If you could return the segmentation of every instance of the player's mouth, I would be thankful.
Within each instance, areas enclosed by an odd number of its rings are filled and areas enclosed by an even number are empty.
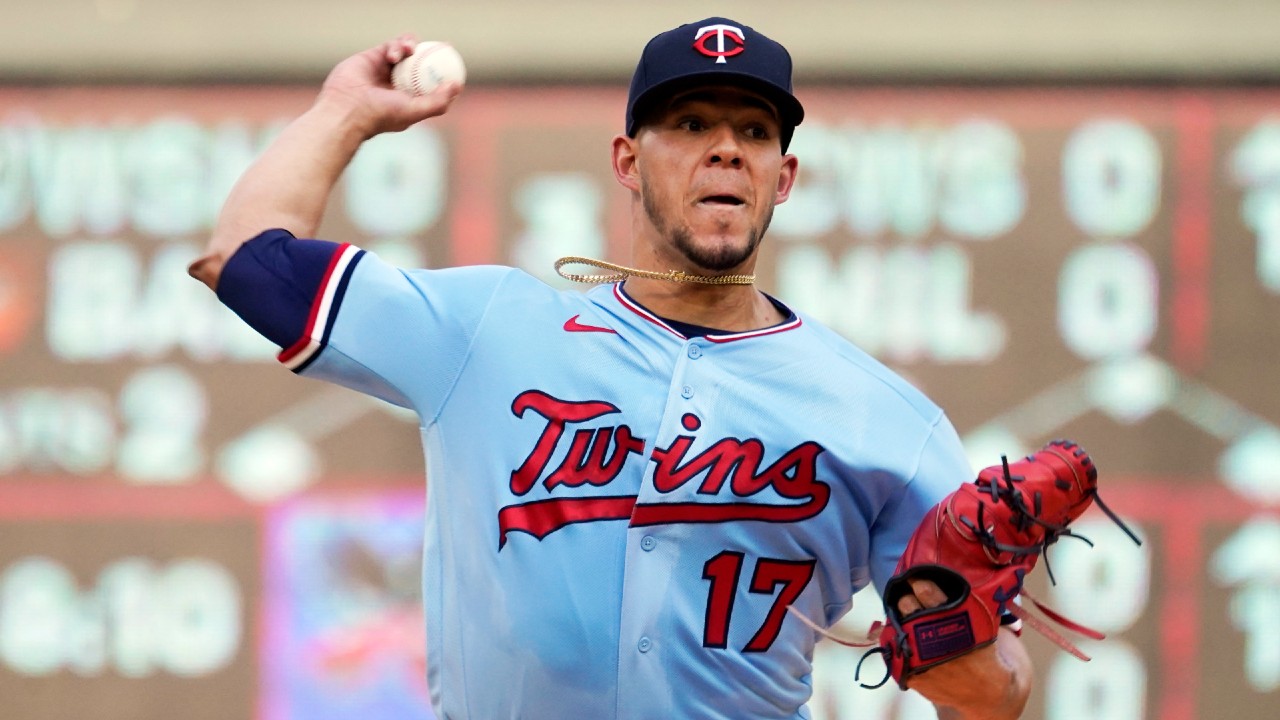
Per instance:
[[[699,199],[698,204],[703,206],[718,207],[733,207],[745,205],[745,201],[741,198],[731,194],[714,194]]]

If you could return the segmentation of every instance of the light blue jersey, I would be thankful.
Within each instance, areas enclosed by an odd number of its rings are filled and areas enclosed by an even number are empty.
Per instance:
[[[316,287],[303,335],[280,356],[291,368],[414,408],[419,413],[428,477],[423,589],[432,705],[441,718],[564,720],[568,718],[804,718],[816,634],[786,611],[788,603],[819,623],[832,624],[849,609],[853,593],[870,582],[882,588],[924,511],[973,475],[954,430],[939,408],[881,364],[804,315],[760,331],[687,339],[611,284],[580,292],[558,291],[518,270],[493,266],[404,272],[350,246],[315,243],[335,249]],[[235,288],[219,293],[235,308]]]

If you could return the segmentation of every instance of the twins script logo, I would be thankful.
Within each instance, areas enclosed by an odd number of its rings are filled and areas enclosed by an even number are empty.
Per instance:
[[[711,523],[750,520],[773,522],[796,522],[819,514],[830,498],[830,485],[816,478],[816,461],[824,449],[814,441],[802,442],[762,469],[765,447],[758,439],[722,438],[690,458],[689,454],[702,421],[694,414],[685,414],[681,421],[685,431],[665,447],[655,448],[650,456],[654,489],[665,495],[692,483],[697,483],[697,493],[707,498],[706,502],[638,502],[635,495],[548,498],[504,507],[499,512],[499,548],[504,547],[509,531],[523,531],[540,539],[571,523],[628,519],[632,527],[679,523]],[[565,401],[534,389],[519,394],[510,407],[515,417],[538,416],[545,423],[535,445],[510,478],[510,489],[517,497],[528,493],[540,482],[547,491],[585,486],[606,486],[618,477],[631,455],[642,455],[646,441],[634,435],[628,425],[570,428],[621,411],[616,405],[602,401]],[[743,501],[768,488],[790,502],[779,504]],[[551,460],[562,447],[566,451],[563,459],[553,467]],[[728,502],[718,499],[726,487],[734,499]]]
[[[723,64],[727,62],[725,58],[734,56],[744,51],[745,43],[743,32],[740,28],[725,24],[716,24],[698,28],[693,45],[696,50],[709,57],[715,57],[718,64]],[[716,46],[714,50],[707,47],[707,43],[711,38],[716,38]],[[726,50],[726,38],[737,44],[733,47]]]

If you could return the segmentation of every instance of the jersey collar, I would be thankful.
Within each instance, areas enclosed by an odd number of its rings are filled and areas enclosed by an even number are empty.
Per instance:
[[[708,334],[702,337],[712,343],[725,343],[784,332],[800,327],[802,322],[797,314],[782,304],[789,314],[788,319],[777,325],[755,330],[733,333]],[[628,296],[620,283],[613,284],[613,292],[618,301],[626,308],[647,321],[663,329],[681,340],[688,340],[686,336],[633,299]]]

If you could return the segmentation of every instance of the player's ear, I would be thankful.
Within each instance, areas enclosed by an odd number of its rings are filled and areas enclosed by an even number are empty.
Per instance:
[[[612,166],[616,180],[624,187],[634,192],[640,192],[640,182],[637,158],[637,139],[623,135],[618,135],[613,140],[611,151]]]
[[[798,174],[798,158],[794,155],[784,155],[783,162],[779,175],[775,198],[775,204],[781,204],[787,200],[793,187]]]

